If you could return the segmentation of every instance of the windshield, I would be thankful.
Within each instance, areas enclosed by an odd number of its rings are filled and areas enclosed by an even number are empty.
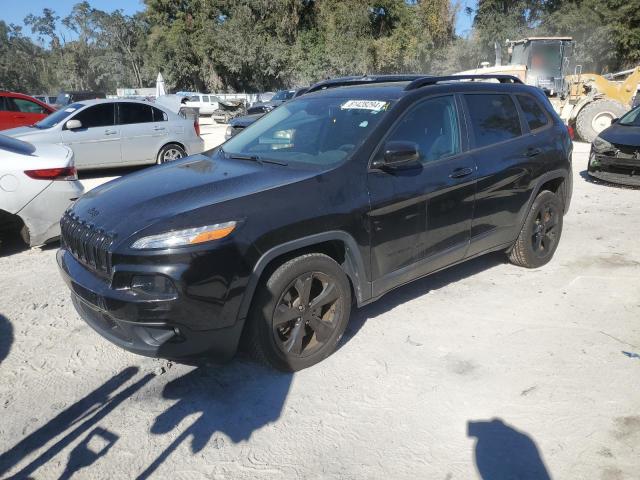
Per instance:
[[[17,153],[28,155],[32,154],[36,149],[32,144],[0,134],[0,149],[5,150],[11,151]]]
[[[640,127],[640,107],[636,107],[636,108],[627,113],[623,116],[622,116],[618,122],[618,124],[628,126],[636,126]]]
[[[560,76],[562,67],[562,62],[561,43],[534,43],[532,47],[530,68],[537,71],[543,72],[549,75],[556,76]]]
[[[70,94],[66,93],[61,93],[56,97],[55,104],[58,105],[64,106],[70,103],[71,98]]]
[[[320,166],[335,164],[341,161],[364,141],[390,107],[390,102],[385,100],[364,100],[345,98],[309,98],[301,97],[280,107],[262,118],[223,145],[224,153],[228,156],[248,156],[279,161],[284,163],[297,162]]]
[[[271,100],[274,101],[282,101],[287,100],[292,98],[295,93],[295,91],[278,91],[273,97]]]
[[[42,120],[33,125],[40,129],[45,129],[53,127],[64,121],[77,110],[85,106],[84,104],[79,103],[75,103],[56,111]]]

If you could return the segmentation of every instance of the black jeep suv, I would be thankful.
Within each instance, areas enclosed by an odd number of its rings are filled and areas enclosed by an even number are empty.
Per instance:
[[[62,243],[57,258],[79,314],[99,333],[122,348],[145,355],[175,358],[214,353],[223,358],[232,357],[241,342],[257,358],[283,370],[300,370],[332,354],[347,324],[353,304],[361,306],[410,281],[487,252],[504,250],[514,264],[537,268],[550,261],[558,244],[572,191],[571,143],[567,130],[541,91],[510,77],[460,77],[425,77],[403,82],[401,78],[322,89],[293,100],[270,113],[218,148],[115,180],[85,194],[61,219]]]

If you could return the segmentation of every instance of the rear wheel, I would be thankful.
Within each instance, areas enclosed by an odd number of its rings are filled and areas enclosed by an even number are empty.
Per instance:
[[[348,323],[351,305],[351,293],[348,280],[341,267],[331,258],[323,254],[313,253],[295,258],[285,263],[274,271],[256,293],[250,315],[247,336],[249,351],[257,360],[284,371],[297,371],[318,363],[334,351]]]
[[[529,268],[538,268],[549,262],[553,256],[560,240],[563,223],[563,205],[557,195],[550,191],[543,191],[536,197],[519,235],[512,249],[509,253],[509,259],[513,264]]]
[[[157,163],[161,164],[177,160],[186,156],[187,154],[183,147],[177,144],[168,144],[163,146],[159,152],[157,158]]]
[[[592,102],[584,107],[578,114],[576,121],[576,132],[581,139],[587,142],[592,142],[601,131],[610,126],[612,120],[623,115],[627,110],[624,106],[616,101],[601,99]]]

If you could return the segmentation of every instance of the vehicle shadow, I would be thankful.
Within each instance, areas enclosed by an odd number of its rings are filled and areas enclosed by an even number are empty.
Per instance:
[[[0,246],[0,258],[4,257],[8,257],[12,255],[27,251],[31,248],[20,237],[18,233],[14,235],[11,235],[4,238]],[[34,249],[38,249],[44,251],[54,249],[59,247],[59,240],[57,239],[38,247],[33,247]]]
[[[450,284],[454,283],[501,264],[507,263],[507,258],[503,252],[495,252],[478,257],[412,282],[388,293],[376,301],[359,309],[353,309],[349,323],[338,348],[342,348],[345,344],[351,340],[370,318],[374,318],[418,297],[425,295],[432,291],[440,289]]]
[[[151,434],[173,439],[141,473],[127,472],[130,478],[148,479],[182,443],[190,441],[190,449],[194,454],[204,449],[212,439],[214,448],[221,448],[227,438],[234,443],[249,439],[253,432],[270,423],[274,422],[280,417],[292,380],[292,374],[284,374],[247,361],[238,360],[225,366],[203,364],[165,384],[161,395],[172,405],[154,419],[150,430]],[[99,424],[104,418],[157,377],[155,373],[141,373],[137,367],[128,367],[20,441],[0,456],[0,478],[24,479],[31,477],[39,468],[44,468],[65,449],[82,437],[82,440],[71,450],[61,479],[71,478],[80,470],[90,466],[110,451],[124,433],[136,434],[132,432],[111,432]],[[28,457],[30,462],[10,477],[5,475]],[[195,415],[195,419],[185,427],[182,422]],[[216,432],[224,433],[227,437],[215,436]]]
[[[8,318],[1,314],[0,315],[0,364],[8,355],[11,349],[14,338],[12,325]]]
[[[475,461],[478,472],[483,480],[503,480],[511,479],[526,480],[547,480],[551,479],[535,442],[526,433],[519,431],[505,423],[500,419],[494,419],[487,421],[468,421],[468,436],[477,438],[475,449]]]
[[[595,178],[588,174],[588,170],[581,170],[580,175],[586,182],[604,187],[610,187],[622,189],[633,190],[640,190],[640,185],[633,185],[621,184],[610,182],[596,178]]]

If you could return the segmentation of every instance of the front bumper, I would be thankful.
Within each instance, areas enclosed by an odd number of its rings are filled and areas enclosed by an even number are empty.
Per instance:
[[[219,328],[203,329],[202,322],[203,318],[215,324],[207,314],[215,313],[200,301],[186,298],[180,293],[172,298],[162,299],[151,299],[126,289],[111,288],[109,281],[91,272],[83,265],[64,247],[57,252],[57,260],[62,277],[70,289],[73,303],[80,317],[103,337],[122,348],[140,355],[173,359],[208,355],[220,360],[227,360],[236,353],[244,321],[238,320],[230,325]]]
[[[635,186],[640,186],[640,159],[635,158],[612,156],[597,153],[592,150],[589,158],[588,173],[593,177],[607,182]]]

